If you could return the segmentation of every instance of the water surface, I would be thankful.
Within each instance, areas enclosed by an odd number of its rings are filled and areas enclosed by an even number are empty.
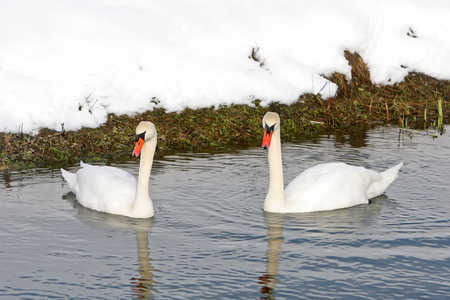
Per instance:
[[[155,207],[155,217],[148,220],[136,220],[92,211],[80,206],[57,170],[43,169],[3,175],[0,180],[0,296],[5,298],[42,299],[56,298],[99,299],[149,298],[162,299],[252,299],[335,298],[356,299],[441,298],[450,294],[450,205],[448,180],[450,176],[450,139],[447,133],[435,138],[428,132],[400,131],[394,128],[380,128],[347,136],[322,136],[314,141],[302,140],[282,144],[286,184],[302,170],[321,162],[341,161],[381,171],[401,161],[405,162],[400,175],[383,196],[374,199],[371,204],[335,211],[284,215],[263,213],[262,208],[268,181],[267,152],[257,146],[226,153],[187,153],[156,158],[152,172],[150,188]],[[138,160],[116,164],[136,176],[138,172]]]

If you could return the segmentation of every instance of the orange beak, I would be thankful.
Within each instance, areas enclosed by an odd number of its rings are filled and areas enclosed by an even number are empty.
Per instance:
[[[266,124],[265,128],[264,135],[262,143],[262,147],[265,149],[268,149],[270,146],[271,140],[273,133],[275,125],[274,125],[270,127]]]
[[[136,143],[136,145],[132,154],[132,156],[138,157],[144,144],[144,140],[143,139],[139,137]]]

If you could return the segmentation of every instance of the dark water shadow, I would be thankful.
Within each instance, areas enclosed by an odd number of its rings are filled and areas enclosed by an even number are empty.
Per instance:
[[[137,255],[139,268],[136,270],[138,274],[130,279],[130,283],[125,284],[127,285],[131,284],[133,298],[140,299],[154,299],[157,292],[155,288],[155,274],[157,271],[152,265],[153,260],[150,256],[149,239],[149,234],[153,227],[154,218],[143,219],[139,219],[99,212],[86,208],[79,204],[74,194],[70,192],[62,197],[66,200],[77,210],[76,217],[93,228],[106,230],[115,229],[120,229],[133,230],[136,236],[137,250]]]

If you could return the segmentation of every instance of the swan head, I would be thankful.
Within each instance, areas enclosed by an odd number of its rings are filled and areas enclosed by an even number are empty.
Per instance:
[[[146,142],[154,138],[156,138],[157,135],[155,127],[153,123],[148,121],[144,121],[140,122],[136,129],[136,134],[135,138],[136,142],[136,145],[132,154],[132,156],[138,157],[145,142]]]
[[[273,112],[267,112],[263,118],[262,123],[262,124],[264,131],[264,135],[263,139],[262,146],[264,149],[268,149],[270,146],[271,141],[274,131],[279,130],[280,126],[280,118],[278,114]]]

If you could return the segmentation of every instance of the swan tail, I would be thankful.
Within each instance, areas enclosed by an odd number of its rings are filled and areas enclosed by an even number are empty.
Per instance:
[[[62,177],[65,179],[73,193],[77,194],[78,190],[77,190],[78,188],[77,177],[75,173],[71,173],[61,168],[60,170],[61,170]]]
[[[373,183],[369,188],[367,192],[367,196],[369,200],[370,199],[378,196],[384,193],[385,191],[394,180],[398,178],[398,174],[400,169],[403,165],[403,161],[395,166],[390,168],[385,171],[378,173],[380,174],[382,179]]]

